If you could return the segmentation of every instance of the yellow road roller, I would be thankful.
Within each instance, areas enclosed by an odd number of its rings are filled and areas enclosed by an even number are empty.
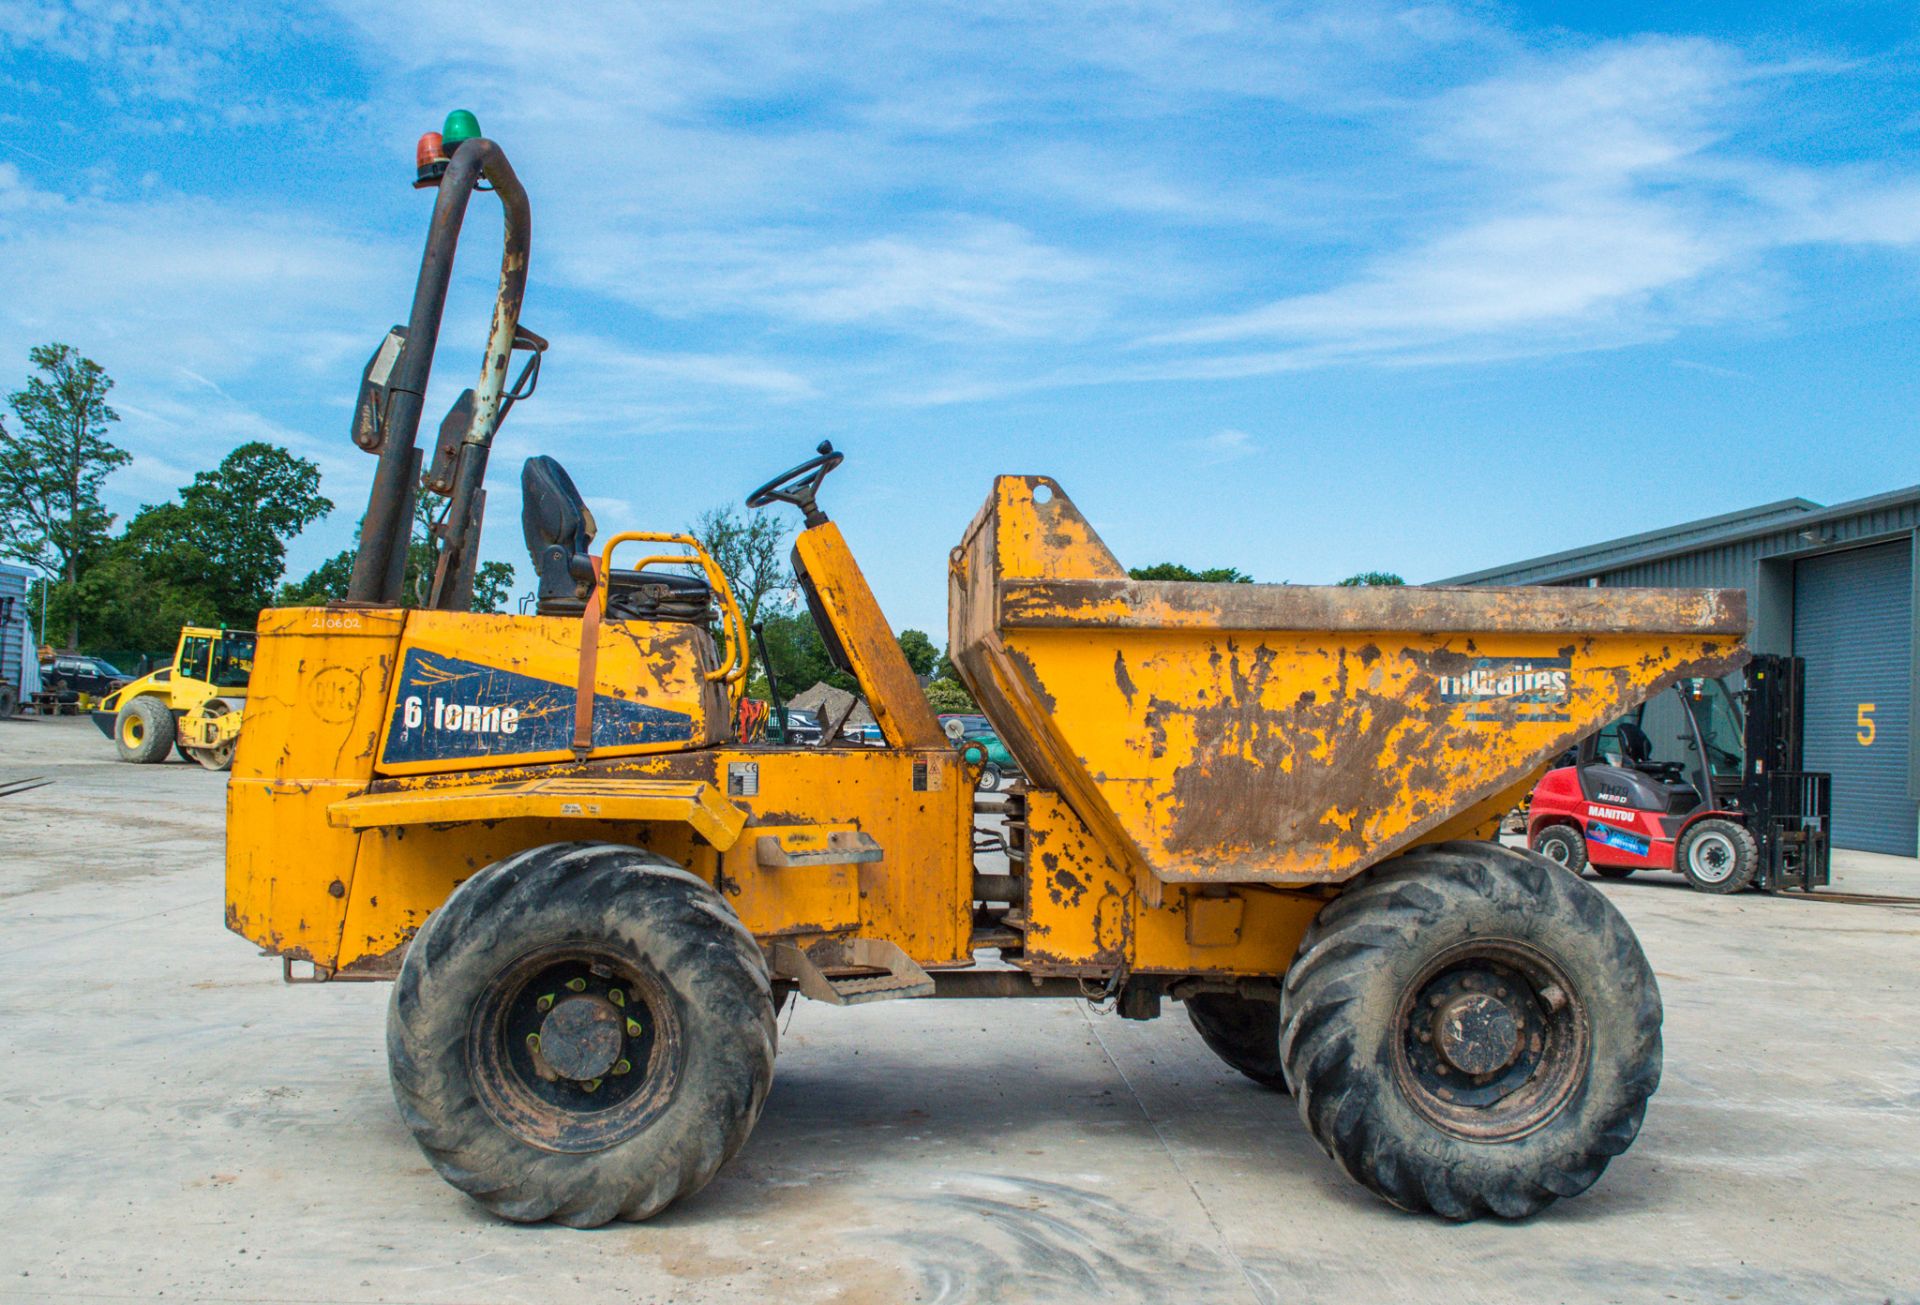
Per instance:
[[[255,637],[251,631],[191,626],[182,628],[172,662],[110,693],[89,714],[101,732],[115,743],[121,761],[147,764],[164,762],[171,750],[216,772],[230,768],[243,719],[253,660]]]
[[[490,441],[507,406],[530,394],[544,342],[518,324],[531,233],[527,199],[498,145],[453,120],[421,145],[421,180],[439,189],[412,317],[381,344],[363,377],[354,438],[380,458],[348,599],[327,607],[266,611],[229,798],[226,923],[301,980],[393,980],[386,1043],[399,1113],[447,1181],[502,1217],[583,1226],[647,1217],[705,1184],[749,1136],[774,1078],[777,1008],[795,996],[834,1005],[942,997],[1095,998],[1138,1020],[1181,1002],[1208,1047],[1252,1079],[1293,1096],[1308,1132],[1350,1176],[1398,1207],[1460,1219],[1525,1216],[1586,1189],[1633,1140],[1661,1073],[1661,996],[1636,938],[1604,896],[1555,863],[1494,841],[1500,821],[1558,752],[1682,675],[1717,675],[1742,659],[1743,594],[1709,590],[1350,588],[1133,581],[1059,484],[1045,475],[1000,476],[950,557],[950,655],[1025,778],[1004,792],[976,793],[985,757],[946,739],[821,494],[843,454],[828,447],[749,494],[749,505],[801,513],[792,564],[827,647],[870,705],[885,746],[744,744],[733,735],[749,645],[727,578],[690,537],[626,530],[602,538],[566,470],[544,457],[522,468],[522,526],[539,589],[536,610],[513,616],[467,612]],[[506,208],[505,259],[480,378],[443,425],[431,465],[414,443],[461,214],[482,181]],[[448,495],[431,603],[405,610],[398,592],[417,484]],[[993,823],[1006,858],[976,867],[977,821]],[[511,389],[505,379],[514,351],[532,354]]]

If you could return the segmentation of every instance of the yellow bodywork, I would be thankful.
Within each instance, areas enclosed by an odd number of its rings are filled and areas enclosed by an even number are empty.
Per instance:
[[[1014,892],[984,898],[973,865],[975,773],[944,736],[838,528],[824,521],[799,535],[793,557],[823,631],[860,684],[888,743],[884,748],[738,745],[729,703],[744,675],[744,627],[720,576],[723,650],[705,628],[682,623],[365,609],[291,609],[263,612],[252,696],[229,791],[228,925],[272,953],[310,961],[322,975],[391,977],[411,937],[461,880],[524,848],[568,839],[629,844],[668,856],[714,886],[767,949],[776,979],[794,981],[894,946],[927,971],[972,966],[984,946],[1031,973],[1110,983],[1119,973],[1276,978],[1323,903],[1365,867],[1423,841],[1487,834],[1555,753],[1680,675],[1709,673],[1739,658],[1743,596],[1715,591],[1343,589],[1132,582],[1058,486],[1043,477],[1003,477],[952,558],[951,655],[1028,778],[1004,820]],[[698,546],[670,536],[615,536],[601,557],[628,540]]]

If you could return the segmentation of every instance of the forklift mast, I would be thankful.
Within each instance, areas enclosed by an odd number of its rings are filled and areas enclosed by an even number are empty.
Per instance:
[[[1747,668],[1745,746],[1739,802],[1758,841],[1761,861],[1756,878],[1763,886],[1796,887],[1809,891],[1830,881],[1831,775],[1803,770],[1804,659],[1796,656],[1755,655]]]

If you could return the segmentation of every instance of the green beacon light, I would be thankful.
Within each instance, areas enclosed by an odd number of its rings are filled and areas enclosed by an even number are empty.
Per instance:
[[[481,131],[475,115],[467,109],[456,109],[447,115],[441,134],[446,152],[450,156],[464,141],[481,137]]]

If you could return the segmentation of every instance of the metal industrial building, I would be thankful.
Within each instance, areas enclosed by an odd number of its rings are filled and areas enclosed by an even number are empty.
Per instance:
[[[11,695],[0,695],[17,704],[22,700],[23,668],[31,652],[27,595],[32,573],[24,568],[0,562],[0,685],[13,691]]]
[[[1803,499],[1792,499],[1451,578],[1439,583],[1484,585],[1711,586],[1747,589],[1754,651],[1797,654],[1807,660],[1804,766],[1833,773],[1833,837],[1835,846],[1913,856],[1920,851],[1920,745],[1913,728],[1913,707],[1920,678],[1920,639],[1916,638],[1920,569],[1916,564],[1916,527],[1920,525],[1920,486],[1828,507]]]

